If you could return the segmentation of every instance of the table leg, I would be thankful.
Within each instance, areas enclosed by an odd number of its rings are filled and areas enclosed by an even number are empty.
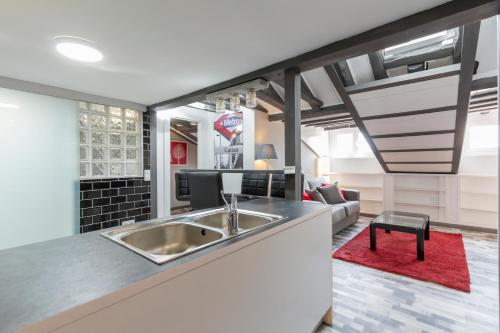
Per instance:
[[[376,250],[376,229],[375,225],[370,224],[370,249],[372,250]]]
[[[430,238],[430,223],[428,220],[426,225],[425,232],[425,240],[429,240]]]
[[[424,234],[424,230],[420,230],[418,231],[417,232],[417,259],[423,261],[424,259],[424,240],[425,236]]]

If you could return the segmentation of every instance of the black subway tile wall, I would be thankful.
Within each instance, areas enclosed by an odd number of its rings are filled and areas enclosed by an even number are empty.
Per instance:
[[[80,181],[80,232],[82,233],[99,230],[120,225],[125,221],[133,220],[137,222],[150,219],[151,205],[151,183],[141,178],[115,178],[113,179],[102,179],[84,180]],[[150,170],[150,113],[143,113],[143,158],[144,170]]]

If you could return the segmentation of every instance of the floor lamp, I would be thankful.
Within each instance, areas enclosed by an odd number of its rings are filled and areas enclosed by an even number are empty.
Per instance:
[[[256,156],[255,158],[259,160],[266,160],[267,171],[268,169],[269,171],[269,160],[272,159],[277,159],[277,155],[273,144],[258,144],[257,147]]]

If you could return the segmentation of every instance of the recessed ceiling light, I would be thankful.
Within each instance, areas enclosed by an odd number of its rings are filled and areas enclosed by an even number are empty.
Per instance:
[[[97,49],[93,43],[87,40],[75,37],[67,36],[60,36],[53,38],[56,42],[56,48],[58,52],[67,57],[76,60],[86,62],[98,62],[102,60],[103,56],[101,52]]]
[[[20,108],[19,105],[12,104],[6,103],[1,103],[0,101],[0,108],[18,109]]]

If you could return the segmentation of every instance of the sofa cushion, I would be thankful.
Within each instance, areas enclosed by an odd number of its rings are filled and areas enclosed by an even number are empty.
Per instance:
[[[305,193],[309,195],[312,199],[313,201],[317,201],[325,204],[327,203],[326,201],[320,192],[316,189],[312,190],[305,190]]]
[[[323,183],[327,181],[323,178],[321,177],[317,178],[308,179],[307,182],[309,188],[307,189],[313,190],[320,186],[321,186],[322,182]]]
[[[344,208],[344,207],[337,205],[333,205],[335,206],[331,206],[332,220],[333,225],[342,221],[346,218],[346,212]]]
[[[321,194],[325,200],[327,204],[335,204],[342,203],[346,201],[342,196],[339,189],[336,185],[328,185],[330,186],[326,186],[318,187],[317,189]]]
[[[338,207],[343,207],[345,210],[347,216],[352,216],[360,213],[360,206],[359,201],[346,201],[348,202],[336,204],[335,206]]]

